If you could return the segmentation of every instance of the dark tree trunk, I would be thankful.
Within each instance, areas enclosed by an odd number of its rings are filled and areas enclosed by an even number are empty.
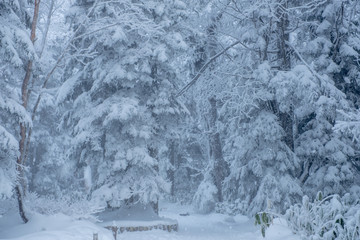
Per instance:
[[[208,99],[210,105],[208,123],[210,135],[209,136],[209,147],[210,163],[213,167],[211,171],[213,182],[217,189],[217,201],[222,203],[223,199],[223,182],[225,178],[229,173],[229,169],[228,165],[223,158],[222,145],[220,138],[220,133],[218,132],[216,124],[218,119],[217,108],[217,100],[215,94]],[[207,41],[208,54],[208,58],[211,59],[218,54],[216,54],[218,44],[217,37],[217,24],[221,19],[223,15],[223,11],[219,11],[212,19],[211,24],[207,27],[208,43]],[[210,70],[214,70],[214,63],[211,63]],[[227,1],[227,5],[226,3],[225,6],[229,5],[231,1]],[[233,43],[236,45],[238,42]]]
[[[214,183],[218,190],[217,197],[219,202],[223,202],[223,189],[222,187],[224,179],[229,175],[229,167],[226,161],[224,160],[222,150],[222,146],[219,133],[216,128],[217,114],[217,101],[214,96],[209,99],[210,106],[209,121],[210,134],[209,138],[210,152],[210,158],[213,163],[212,178],[213,176]]]
[[[279,69],[283,71],[287,71],[291,69],[290,50],[287,44],[290,38],[288,29],[289,27],[289,21],[288,16],[286,12],[288,5],[286,1],[284,2],[280,2],[281,6],[278,8],[277,13],[278,20],[277,23],[277,41],[278,49]],[[294,126],[296,130],[294,117],[293,108],[291,107],[289,112],[282,112],[278,111],[278,115],[281,125],[285,132],[284,140],[288,147],[294,152]]]
[[[174,180],[175,182],[174,170],[176,161],[177,153],[176,149],[176,145],[175,141],[172,141],[170,145],[170,164],[171,164],[173,168],[168,170],[167,173],[169,179],[171,184],[170,195],[173,196],[174,196],[175,191]]]
[[[286,113],[279,112],[279,116],[280,122],[282,127],[285,132],[284,140],[287,146],[293,151],[294,151],[294,121],[293,112],[291,109],[289,113],[284,112]]]
[[[150,204],[156,214],[159,215],[159,205],[158,200],[155,202],[151,202]]]
[[[287,42],[289,42],[290,37],[288,29],[289,25],[289,21],[288,16],[286,12],[288,7],[287,2],[282,2],[284,3],[278,3],[282,5],[278,7],[277,14],[276,14],[278,19],[277,24],[277,35],[278,53],[278,57],[280,64],[280,70],[290,70],[291,65],[290,63],[290,59],[289,48],[287,44]]]

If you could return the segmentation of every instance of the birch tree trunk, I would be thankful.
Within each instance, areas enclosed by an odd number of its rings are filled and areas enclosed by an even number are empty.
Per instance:
[[[23,197],[26,191],[26,184],[24,171],[25,151],[25,144],[27,137],[27,129],[24,123],[20,123],[20,131],[19,150],[20,154],[17,160],[17,167],[16,169],[19,177],[19,181],[17,183],[15,187],[16,194],[18,201],[19,212],[22,219],[27,224],[28,219],[25,213],[23,203]],[[26,110],[28,103],[29,95],[29,91],[28,87],[32,74],[33,60],[29,60],[26,68],[26,72],[22,84],[21,92],[22,96],[22,105]],[[36,36],[36,30],[37,22],[39,11],[40,0],[34,0],[34,13],[32,22],[30,40],[34,44]]]

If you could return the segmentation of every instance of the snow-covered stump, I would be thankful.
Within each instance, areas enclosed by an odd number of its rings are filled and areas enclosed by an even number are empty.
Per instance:
[[[171,232],[178,231],[178,224],[177,220],[163,217],[161,217],[154,212],[151,206],[144,205],[140,205],[133,206],[129,208],[128,207],[124,207],[116,209],[108,209],[98,214],[98,219],[102,222],[98,224],[107,229],[111,230],[115,240],[117,235],[126,232],[138,232],[156,230],[161,230]]]

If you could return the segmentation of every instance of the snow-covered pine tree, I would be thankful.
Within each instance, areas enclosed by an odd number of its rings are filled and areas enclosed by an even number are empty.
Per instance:
[[[223,183],[224,200],[230,204],[237,203],[238,211],[251,214],[264,208],[271,204],[277,211],[283,211],[294,202],[300,199],[302,192],[296,177],[299,166],[299,161],[292,151],[293,147],[292,132],[287,131],[292,128],[292,121],[287,112],[279,112],[274,93],[270,86],[270,80],[278,70],[288,71],[290,64],[287,55],[288,48],[283,49],[283,28],[287,28],[287,19],[276,10],[284,2],[274,1],[270,3],[266,1],[258,1],[250,3],[245,1],[232,1],[226,5],[226,3],[215,5],[215,8],[227,7],[216,31],[219,40],[224,47],[236,41],[240,42],[236,47],[232,48],[223,56],[222,61],[215,64],[213,73],[204,81],[208,86],[201,85],[206,89],[215,90],[216,95],[219,100],[220,114],[217,124],[217,128],[225,145],[223,149],[224,157],[230,165],[230,174]],[[212,189],[216,192],[214,187],[204,185],[204,193]],[[284,117],[288,117],[290,121],[286,121]],[[222,208],[227,206],[218,206]]]
[[[299,160],[284,141],[285,134],[278,117],[271,110],[269,103],[274,97],[269,88],[271,76],[272,76],[270,67],[266,62],[257,67],[252,76],[238,84],[236,88],[237,96],[234,91],[224,106],[223,110],[223,119],[232,119],[226,123],[226,143],[224,151],[226,158],[231,164],[231,172],[225,183],[226,202],[236,205],[234,210],[242,213],[253,214],[260,210],[271,208],[271,211],[275,211],[279,212],[283,211],[293,203],[298,201],[302,194],[302,190],[296,178],[296,175],[299,168]]]
[[[40,69],[34,73],[34,83],[31,87],[32,93],[30,97],[30,106],[31,116],[33,119],[33,127],[27,143],[27,159],[26,164],[29,171],[27,173],[29,191],[34,192],[41,197],[61,197],[65,195],[72,198],[75,193],[74,189],[70,187],[73,180],[72,167],[72,162],[66,161],[66,151],[69,145],[69,137],[67,132],[58,127],[63,109],[58,107],[56,103],[56,92],[61,83],[64,68],[60,67],[68,56],[63,54],[68,51],[67,44],[72,34],[68,30],[68,25],[65,20],[65,16],[70,4],[59,0],[52,0],[47,3],[41,2],[39,12],[37,41],[35,43],[35,47],[38,54],[38,61],[37,65]]]
[[[299,19],[306,24],[297,31],[293,31],[293,40],[290,44],[299,63],[303,65],[311,72],[314,86],[311,100],[307,101],[310,105],[303,104],[295,109],[297,115],[296,144],[295,151],[297,155],[303,162],[303,168],[299,178],[304,185],[305,192],[311,196],[315,195],[317,191],[323,191],[325,195],[336,193],[343,194],[349,191],[358,174],[357,170],[351,166],[351,160],[354,156],[354,148],[338,135],[333,132],[335,121],[341,117],[338,112],[349,108],[348,98],[353,102],[357,100],[353,98],[352,92],[357,86],[350,87],[351,91],[345,89],[354,83],[354,69],[359,68],[353,60],[357,54],[356,50],[348,44],[352,34],[349,30],[351,25],[349,16],[351,6],[355,7],[354,2],[340,1],[325,1],[315,7],[302,10]]]
[[[58,93],[58,102],[70,107],[63,117],[62,124],[64,128],[69,128],[74,137],[68,155],[70,160],[76,162],[76,171],[82,182],[82,189],[94,198],[109,207],[117,207],[125,204],[129,205],[139,202],[143,204],[152,203],[156,205],[161,192],[169,191],[169,183],[159,174],[159,167],[167,150],[166,143],[181,112],[180,108],[170,97],[178,78],[174,67],[171,63],[175,50],[182,51],[187,47],[181,35],[172,25],[181,19],[181,13],[185,9],[181,1],[89,1],[77,0],[73,6],[70,17],[74,28],[79,28],[73,46],[73,57],[67,66],[66,80]]]
[[[19,205],[19,211],[24,222],[27,222],[27,218],[24,212],[22,200],[22,192],[25,185],[23,160],[22,158],[24,151],[19,151],[24,145],[20,139],[24,139],[25,130],[31,128],[32,124],[31,118],[26,109],[26,102],[28,89],[21,80],[26,78],[25,70],[28,63],[36,59],[36,55],[34,47],[30,37],[31,14],[28,13],[28,4],[25,0],[6,1],[0,2],[0,17],[2,24],[0,31],[0,58],[1,66],[0,75],[3,80],[1,81],[0,108],[0,122],[2,138],[1,151],[1,182],[5,185],[1,187],[2,195],[12,196],[10,188],[15,187],[16,192]],[[19,125],[21,130],[19,133]]]
[[[230,11],[230,16],[237,16],[236,21],[241,27],[236,28],[239,32],[247,27],[246,22],[256,26],[253,30],[238,35],[246,49],[255,52],[255,63],[249,66],[257,66],[266,59],[271,67],[270,79],[267,85],[263,85],[266,91],[274,96],[262,104],[256,106],[278,116],[274,119],[282,129],[284,135],[276,146],[279,147],[284,141],[293,154],[294,166],[299,166],[299,159],[302,166],[302,170],[298,167],[292,170],[290,175],[294,179],[298,177],[312,196],[320,189],[327,193],[345,193],[357,178],[357,169],[351,167],[351,159],[355,159],[353,147],[333,132],[332,128],[339,115],[336,110],[349,109],[345,94],[340,91],[337,82],[346,82],[349,72],[347,68],[357,69],[352,59],[356,58],[356,48],[347,47],[347,36],[352,35],[352,42],[356,42],[352,34],[347,31],[345,26],[352,26],[346,18],[351,11],[354,16],[356,11],[344,10],[343,6],[356,9],[354,2],[326,1],[313,5],[314,1],[274,1],[270,2],[256,1],[249,5],[244,1],[236,1]],[[254,118],[259,111],[253,111],[248,117]],[[232,149],[231,138],[226,137],[230,144],[228,149]],[[227,155],[232,158],[238,154],[231,153]],[[247,18],[241,18],[245,13],[250,13]],[[243,73],[236,72],[238,76],[247,76]],[[345,46],[348,52],[341,51]],[[245,9],[239,15],[239,9]],[[234,95],[238,88],[233,88]],[[299,185],[295,180],[293,186]],[[302,191],[297,191],[298,197]],[[235,32],[229,32],[234,36]],[[349,59],[349,53],[353,54]]]
[[[198,142],[201,147],[205,157],[203,175],[203,179],[196,192],[193,201],[196,210],[203,213],[207,213],[214,210],[216,203],[223,201],[223,182],[229,171],[229,167],[223,156],[221,133],[218,127],[219,116],[218,112],[221,102],[218,93],[223,85],[223,80],[214,74],[222,64],[218,64],[223,58],[214,57],[223,49],[222,42],[219,38],[218,31],[226,6],[217,7],[216,1],[197,1],[193,8],[196,14],[194,27],[201,33],[197,36],[194,47],[193,66],[193,79],[179,92],[183,94],[188,91],[185,96],[191,98],[195,103],[192,108],[196,111],[194,118],[197,126],[194,130],[198,130]],[[223,4],[227,5],[231,1],[227,1]],[[191,86],[194,89],[188,90]],[[230,43],[225,41],[226,44]]]

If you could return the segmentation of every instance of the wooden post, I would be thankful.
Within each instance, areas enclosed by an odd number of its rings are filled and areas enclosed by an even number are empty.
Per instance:
[[[93,233],[93,240],[98,240],[98,233]]]

